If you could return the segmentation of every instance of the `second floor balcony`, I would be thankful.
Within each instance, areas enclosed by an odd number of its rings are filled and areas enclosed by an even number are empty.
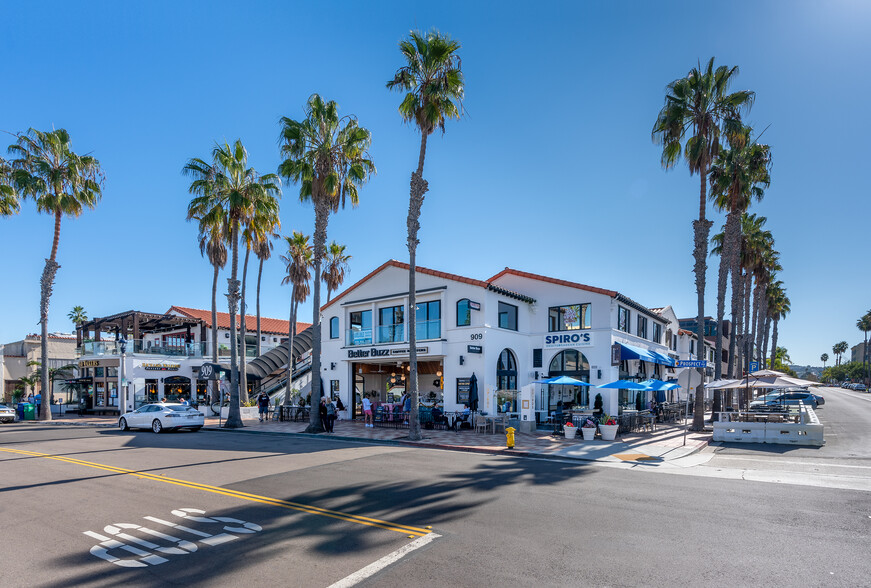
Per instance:
[[[172,357],[200,358],[207,359],[212,356],[212,347],[210,342],[195,342],[176,344],[163,343],[144,340],[127,340],[126,353]],[[78,356],[121,356],[121,345],[118,341],[110,340],[108,341],[85,341],[78,350]],[[229,344],[218,344],[218,358],[225,359],[230,358],[231,352]],[[246,343],[246,358],[257,358],[257,349],[255,344]],[[262,344],[260,352],[264,353],[276,347],[277,343]]]
[[[401,343],[409,341],[405,324],[396,324],[394,325],[382,325],[372,329],[350,329],[346,330],[345,345],[354,346],[391,343]],[[431,320],[429,321],[420,321],[416,323],[416,337],[418,341],[441,339],[441,320]]]

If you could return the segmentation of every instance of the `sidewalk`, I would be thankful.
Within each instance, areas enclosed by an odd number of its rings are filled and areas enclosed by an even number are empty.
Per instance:
[[[341,420],[336,422],[335,433],[315,435],[303,433],[308,423],[268,421],[261,423],[256,419],[245,420],[243,429],[224,429],[219,427],[219,418],[207,417],[204,429],[233,433],[272,434],[403,445],[501,455],[608,462],[662,463],[693,455],[706,447],[711,439],[711,433],[687,432],[685,446],[683,442],[683,425],[660,424],[654,432],[633,432],[618,437],[616,441],[584,441],[580,438],[570,440],[552,436],[547,430],[532,434],[516,433],[514,450],[506,449],[506,436],[502,434],[479,434],[469,430],[460,431],[422,430],[423,440],[409,441],[407,429],[377,428],[366,428],[362,422]],[[24,421],[32,424],[104,427],[117,427],[116,417],[74,416],[56,418],[49,422],[37,421]]]

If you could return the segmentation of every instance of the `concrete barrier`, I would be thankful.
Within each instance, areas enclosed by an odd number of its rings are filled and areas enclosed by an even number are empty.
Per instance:
[[[777,423],[730,421],[715,421],[712,439],[716,441],[728,442],[761,443],[819,446],[825,445],[823,427],[813,409],[802,404],[800,408],[800,415],[799,422]]]

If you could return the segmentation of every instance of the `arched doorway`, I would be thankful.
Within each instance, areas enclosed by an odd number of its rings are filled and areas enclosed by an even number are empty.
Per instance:
[[[517,401],[516,397],[517,383],[517,364],[515,356],[511,350],[506,348],[499,354],[497,362],[496,378],[497,400],[497,412],[507,412],[511,413],[517,411]]]
[[[567,376],[585,382],[589,382],[590,374],[590,365],[583,353],[573,349],[567,349],[554,356],[549,365],[549,377]],[[556,410],[558,402],[562,401],[565,408],[574,405],[586,408],[591,406],[588,386],[557,385],[549,387],[549,410]]]
[[[189,399],[191,392],[191,379],[184,376],[173,376],[164,378],[164,397],[167,402],[175,402],[180,401],[183,397]]]

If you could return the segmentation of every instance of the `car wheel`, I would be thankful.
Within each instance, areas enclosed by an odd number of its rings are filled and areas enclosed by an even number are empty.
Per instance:
[[[163,426],[159,419],[155,419],[152,424],[152,431],[155,433],[161,433],[163,430]]]
[[[123,431],[128,431],[129,429],[128,423],[127,423],[126,419],[122,417],[119,421],[119,428]]]
[[[193,432],[199,431],[202,427],[200,426],[196,426],[198,427],[192,427],[190,430]]]

